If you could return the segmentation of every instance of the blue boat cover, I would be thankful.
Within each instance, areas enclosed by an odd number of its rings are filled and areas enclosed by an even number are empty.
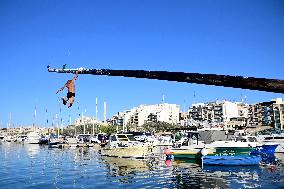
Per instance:
[[[252,151],[251,154],[252,155],[272,155],[274,154],[276,149],[278,146],[278,144],[273,145],[265,144],[264,145],[257,147],[256,150]]]

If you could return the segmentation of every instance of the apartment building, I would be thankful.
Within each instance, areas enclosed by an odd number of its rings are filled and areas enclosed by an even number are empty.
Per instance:
[[[149,122],[166,122],[168,123],[175,124],[179,123],[179,120],[180,106],[175,104],[162,103],[164,104],[148,105],[141,105],[139,106],[123,112],[118,112],[117,116],[113,116],[113,123],[120,125],[135,124],[133,125],[141,126],[146,123]]]
[[[212,122],[219,123],[223,123],[230,120],[230,118],[234,117],[238,117],[239,115],[238,105],[235,103],[228,101],[215,101],[217,102],[213,102],[203,103],[193,104],[191,108],[190,107],[188,112],[189,116],[189,120],[190,119],[197,121],[207,121],[210,123],[214,123]]]
[[[271,99],[273,100],[266,102],[262,102],[250,105],[249,107],[248,116],[248,126],[254,127],[263,126],[270,126],[279,129],[283,130],[284,128],[284,103],[282,99],[282,98]]]
[[[98,123],[98,122],[94,117],[82,116],[78,118],[74,121],[74,125],[76,126],[81,125],[96,124]]]

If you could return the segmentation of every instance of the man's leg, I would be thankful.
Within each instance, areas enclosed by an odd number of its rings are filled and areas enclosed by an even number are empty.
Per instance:
[[[66,105],[69,99],[68,97],[64,97],[66,98],[61,98],[63,102],[64,105]]]
[[[68,108],[70,108],[74,102],[74,98],[73,95],[70,99],[69,103]]]

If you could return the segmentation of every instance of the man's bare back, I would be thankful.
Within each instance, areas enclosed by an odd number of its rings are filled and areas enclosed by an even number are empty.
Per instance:
[[[75,82],[72,80],[68,80],[66,84],[65,83],[67,90],[68,88],[68,92],[76,93],[75,92]]]
[[[78,76],[78,72],[77,70],[76,74],[72,80],[68,80],[63,87],[60,88],[56,93],[56,94],[61,91],[66,87],[68,90],[68,92],[66,98],[62,98],[64,106],[65,105],[66,105],[68,101],[69,100],[70,100],[69,103],[68,108],[70,108],[74,102],[75,92],[75,80],[76,80]]]

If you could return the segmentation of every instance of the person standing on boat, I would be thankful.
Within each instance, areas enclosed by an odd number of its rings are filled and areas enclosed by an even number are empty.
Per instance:
[[[64,105],[66,105],[69,100],[68,108],[70,108],[74,102],[75,92],[75,80],[77,79],[78,75],[78,73],[80,72],[76,71],[76,75],[74,76],[72,80],[68,80],[63,87],[62,87],[55,93],[57,94],[61,91],[66,87],[68,90],[67,96],[65,98],[61,98],[63,102]]]

